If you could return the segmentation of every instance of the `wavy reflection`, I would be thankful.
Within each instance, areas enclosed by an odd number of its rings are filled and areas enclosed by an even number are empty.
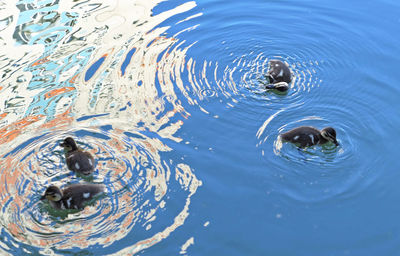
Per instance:
[[[190,115],[184,108],[175,91],[181,86],[163,75],[168,73],[173,80],[181,75],[174,74],[178,67],[184,68],[186,48],[176,38],[166,36],[167,27],[159,26],[166,19],[187,12],[197,5],[193,2],[187,2],[153,16],[153,8],[162,1],[143,1],[60,1],[33,3],[22,3],[15,6],[6,6],[13,15],[1,23],[1,40],[10,51],[1,57],[9,64],[1,68],[4,72],[1,97],[6,103],[0,118],[1,167],[0,172],[1,233],[0,250],[13,254],[25,252],[57,254],[69,249],[75,252],[91,247],[109,248],[112,244],[125,243],[128,238],[131,245],[116,253],[134,253],[151,246],[164,239],[179,226],[183,225],[188,215],[191,198],[201,184],[188,165],[179,161],[168,144],[182,141],[176,133]],[[67,184],[83,182],[66,168],[61,150],[57,144],[65,136],[74,136],[83,148],[93,154],[98,162],[92,182],[106,184],[108,193],[94,204],[77,213],[61,216],[56,215],[43,203],[37,199],[49,184],[54,183],[62,187]],[[182,16],[182,22],[197,16]]]
[[[24,243],[39,247],[54,247],[58,249],[86,248],[98,244],[108,246],[128,236],[136,238],[141,249],[151,239],[151,245],[161,240],[183,223],[188,214],[190,198],[201,184],[194,175],[190,167],[182,163],[176,163],[171,159],[163,159],[162,153],[172,150],[158,139],[158,135],[133,130],[127,131],[113,126],[123,126],[116,121],[111,125],[104,125],[79,129],[52,131],[26,141],[5,155],[1,160],[2,172],[0,177],[1,181],[2,224],[18,243]],[[72,135],[79,138],[80,146],[95,155],[97,162],[97,168],[92,182],[105,184],[107,188],[107,195],[95,204],[65,219],[53,216],[38,199],[49,184],[65,185],[65,179],[69,184],[81,181],[65,167],[62,150],[58,146],[61,138]],[[175,211],[176,204],[182,207],[171,226],[157,231],[157,235],[145,235],[153,233],[152,226],[159,221],[167,222],[164,211]],[[178,194],[185,195],[186,201],[180,203],[173,200]],[[130,251],[138,251],[135,245]],[[90,120],[84,120],[85,125]]]

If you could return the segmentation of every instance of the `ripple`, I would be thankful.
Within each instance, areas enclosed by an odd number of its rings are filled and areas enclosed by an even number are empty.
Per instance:
[[[371,167],[371,163],[361,159],[373,159],[374,163],[385,165],[383,156],[377,155],[374,149],[370,145],[374,143],[363,135],[369,133],[369,124],[375,127],[379,126],[379,122],[388,122],[381,116],[378,121],[373,115],[374,107],[362,101],[357,100],[349,101],[341,92],[341,98],[335,97],[329,99],[325,96],[321,96],[320,103],[312,101],[301,104],[280,109],[270,116],[259,129],[257,133],[258,142],[257,146],[272,168],[278,171],[274,174],[278,181],[277,189],[292,199],[303,202],[322,202],[339,196],[348,198],[361,193],[374,183],[379,176]],[[341,146],[326,145],[310,147],[305,149],[300,149],[289,143],[282,143],[279,134],[302,125],[309,125],[321,129],[327,126],[333,126],[337,132],[337,139]],[[375,139],[384,138],[385,132],[377,129]],[[358,152],[364,152],[361,157]],[[328,102],[335,100],[335,104]],[[352,104],[352,109],[347,105]],[[311,115],[317,113],[321,115]]]
[[[158,65],[162,73],[157,76],[161,85],[167,82],[176,83],[182,95],[190,105],[197,105],[204,112],[208,114],[212,112],[208,107],[204,106],[209,100],[216,100],[228,108],[234,107],[239,103],[251,102],[251,104],[257,104],[263,107],[267,106],[273,109],[279,109],[284,106],[301,104],[312,90],[321,86],[323,81],[319,76],[323,73],[323,68],[318,60],[305,62],[303,56],[294,57],[286,56],[266,56],[265,53],[253,51],[237,58],[228,66],[222,67],[219,63],[206,60],[200,63],[190,57],[188,60],[175,58],[182,52],[178,52],[177,48],[172,49],[162,56],[174,56],[173,68],[170,65],[171,61],[161,59]],[[290,84],[289,92],[285,94],[280,94],[265,90],[263,86],[266,82],[265,75],[268,69],[268,62],[272,59],[280,59],[289,63],[293,76],[293,80]],[[183,50],[185,52],[190,51],[192,44]]]
[[[2,170],[0,178],[2,186],[0,197],[3,205],[1,212],[2,226],[17,242],[40,248],[54,247],[60,250],[98,246],[106,247],[123,239],[128,235],[135,238],[140,247],[132,247],[131,251],[144,248],[149,239],[153,241],[148,246],[162,240],[183,223],[188,214],[190,198],[201,184],[187,165],[163,158],[162,152],[171,151],[169,147],[161,142],[154,134],[131,130],[127,131],[107,125],[81,129],[72,129],[67,131],[49,132],[25,142],[5,155],[1,160]],[[56,215],[44,204],[39,202],[39,198],[49,184],[56,184],[62,187],[67,183],[78,183],[79,179],[65,167],[63,154],[58,144],[64,136],[76,136],[80,146],[94,155],[97,162],[96,170],[92,182],[105,184],[108,192],[99,201],[80,212],[62,216]],[[171,199],[178,195],[187,197],[181,204]],[[164,228],[156,221],[173,224]],[[170,216],[169,211],[177,212],[177,216]],[[14,247],[9,242],[7,247]],[[169,222],[165,218],[172,218]],[[158,230],[153,230],[155,225]]]
[[[247,69],[243,71],[243,75],[241,80],[244,86],[254,93],[255,97],[267,101],[269,106],[273,104],[276,109],[284,105],[297,104],[301,103],[304,97],[308,97],[307,93],[308,93],[315,87],[319,87],[322,80],[317,76],[321,73],[321,68],[318,61],[311,61],[307,62],[301,61],[301,58],[296,59],[292,57],[274,56],[268,57],[261,53],[257,55],[257,57],[246,65]],[[269,83],[265,77],[268,70],[268,64],[271,59],[279,59],[289,64],[289,67],[292,73],[292,81],[289,85],[289,89],[288,93],[280,95],[276,93],[266,91],[262,84]],[[241,59],[237,62],[240,63]]]
[[[13,254],[31,253],[46,254],[80,253],[89,247],[117,254],[135,253],[158,243],[183,224],[188,216],[191,199],[201,184],[189,166],[181,161],[168,145],[171,141],[177,143],[183,140],[175,135],[190,114],[182,106],[182,99],[177,96],[177,85],[170,80],[180,78],[173,73],[183,65],[185,57],[185,49],[177,38],[164,36],[168,27],[160,25],[165,20],[191,10],[197,5],[193,2],[187,2],[153,16],[152,10],[161,1],[118,1],[109,3],[86,1],[80,3],[62,2],[18,5],[19,13],[13,10],[9,25],[13,31],[4,48],[16,52],[10,42],[18,41],[22,45],[18,51],[24,50],[18,60],[10,54],[1,57],[14,68],[3,67],[5,81],[0,88],[4,94],[5,109],[0,117],[1,127],[1,160],[0,178],[2,182],[0,196],[1,250]],[[47,203],[39,202],[39,198],[49,184],[65,185],[84,182],[65,167],[63,152],[57,145],[64,136],[74,136],[82,147],[95,155],[97,166],[93,177],[85,182],[106,184],[107,190],[106,194],[82,211],[65,213],[52,210]],[[182,27],[187,20],[195,18],[200,14],[180,15]],[[200,92],[203,97],[213,97],[213,89]],[[165,71],[169,76],[163,76],[160,71]],[[182,33],[191,29],[184,27]],[[14,84],[16,80],[19,84],[17,89]]]

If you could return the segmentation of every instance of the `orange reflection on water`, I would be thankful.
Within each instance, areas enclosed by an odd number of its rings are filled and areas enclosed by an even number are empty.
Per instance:
[[[143,141],[143,142],[146,147],[146,149],[147,149],[153,153],[156,153],[156,149],[148,142],[147,141]]]
[[[36,116],[28,116],[19,121],[16,122],[8,125],[0,130],[0,144],[3,144],[9,142],[13,140],[24,131],[24,127],[25,128],[31,124],[36,122],[44,117],[43,115],[38,115]]]
[[[121,143],[120,141],[115,138],[112,138],[110,142],[110,146],[111,146],[117,149],[122,152],[123,150],[124,152],[124,147]],[[121,134],[119,131],[120,131],[120,130],[116,128],[115,130]]]
[[[13,236],[19,239],[23,238],[22,234],[25,232],[16,224],[14,223],[9,223],[7,229],[8,227],[8,229]]]
[[[77,74],[73,76],[69,81],[69,83],[74,84],[76,80],[76,78],[77,78],[79,74]]]
[[[25,191],[30,191],[32,187],[29,183],[23,192],[19,191],[19,186],[25,179],[26,173],[24,173],[24,167],[20,165],[19,159],[14,156],[16,155],[11,155],[1,159],[0,164],[2,171],[0,177],[0,191],[1,205],[4,206],[9,202],[6,213],[5,217],[3,220],[5,225],[11,234],[15,237],[20,240],[26,240],[26,231],[24,226],[19,222],[20,218],[20,214],[21,210],[25,208],[25,200],[28,200],[25,197]]]
[[[47,99],[58,95],[64,93],[75,90],[75,87],[65,87],[61,88],[55,89],[45,94],[45,98],[47,98]]]
[[[7,116],[8,114],[9,113],[5,112],[1,114],[0,115],[0,120]],[[0,89],[1,91],[1,86]]]
[[[40,128],[55,128],[53,127],[61,128],[71,124],[73,122],[73,118],[69,115],[71,112],[71,106],[70,108],[65,111],[65,112],[58,115],[52,120],[40,126]]]
[[[47,56],[43,58],[38,60],[31,65],[34,66],[40,65],[49,61],[48,57],[50,56]]]
[[[1,166],[3,170],[0,176],[0,191],[1,205],[5,205],[5,204],[10,198],[10,196],[7,190],[8,185],[7,181],[7,177],[9,174],[13,165],[13,159],[10,157],[6,158],[2,158],[0,161]]]

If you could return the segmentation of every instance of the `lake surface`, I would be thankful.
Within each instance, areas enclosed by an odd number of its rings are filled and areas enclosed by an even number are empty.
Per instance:
[[[400,95],[399,77],[400,49],[400,2],[395,0],[355,1],[260,1],[222,1],[208,0],[192,1],[122,0],[86,1],[27,0],[18,2],[4,1],[0,3],[0,207],[0,255],[356,255],[400,255],[400,164],[399,159]],[[61,186],[82,182],[103,183],[108,187],[104,196],[78,213],[59,215],[39,199],[50,184]],[[325,145],[299,150],[293,145],[279,143],[278,134],[301,125],[335,127],[340,146]],[[75,137],[79,146],[95,155],[97,166],[92,179],[82,179],[67,169],[64,154],[59,144],[66,136]],[[279,94],[265,91],[262,85],[270,59],[279,59],[289,64],[293,77],[288,94]]]

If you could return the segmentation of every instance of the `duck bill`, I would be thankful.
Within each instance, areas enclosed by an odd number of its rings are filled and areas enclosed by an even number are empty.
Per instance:
[[[60,143],[59,146],[64,147],[65,147],[65,144],[64,143]]]
[[[335,146],[339,146],[340,145],[337,141],[336,139],[334,142]]]
[[[41,201],[42,199],[42,201],[46,199],[46,196],[44,194],[40,199]]]

